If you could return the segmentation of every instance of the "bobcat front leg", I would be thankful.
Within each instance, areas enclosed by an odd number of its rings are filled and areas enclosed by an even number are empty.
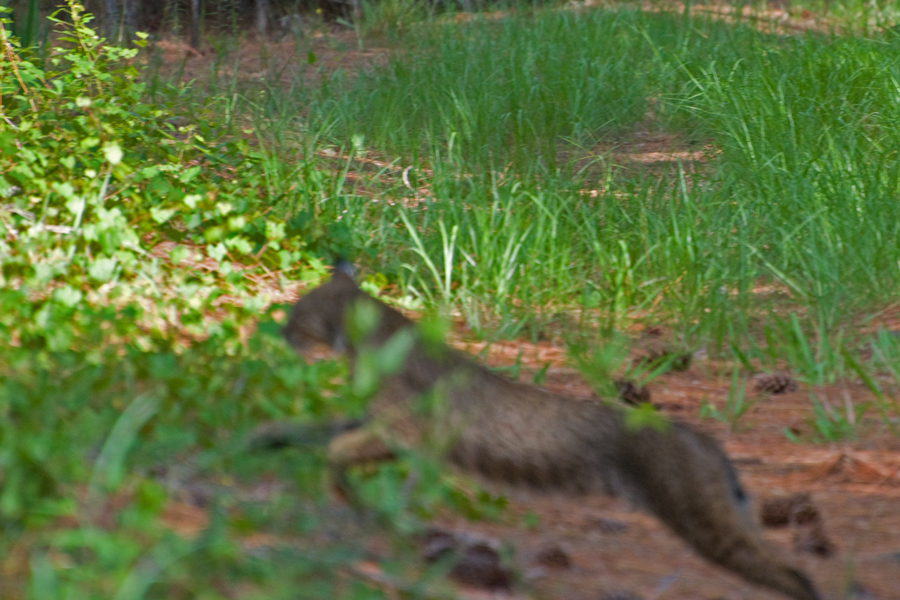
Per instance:
[[[328,445],[327,454],[329,464],[332,469],[344,470],[351,466],[361,464],[379,462],[395,458],[395,454],[385,443],[379,434],[366,427],[361,427],[341,434],[333,438]]]
[[[360,427],[335,436],[328,445],[327,458],[334,484],[346,501],[361,511],[364,507],[347,477],[347,472],[350,467],[367,465],[397,459],[397,451],[417,446],[420,436],[420,425],[410,417],[406,408],[391,401],[384,401],[385,397],[393,398],[389,389],[386,393],[373,401],[380,406],[376,417],[369,419]]]
[[[326,446],[336,438],[348,432],[354,431],[363,426],[364,422],[358,419],[339,419],[325,422],[313,423],[299,423],[291,421],[274,421],[261,424],[252,431],[245,441],[246,447],[251,451],[275,450],[292,447],[297,448],[320,448]]]
[[[395,458],[394,452],[388,447],[377,433],[366,427],[351,430],[334,437],[328,445],[327,452],[327,457],[333,488],[343,500],[361,514],[365,513],[365,506],[347,476],[348,469],[355,465],[376,463]]]
[[[350,503],[357,505],[355,495],[346,475],[348,469],[356,465],[369,464],[394,459],[395,455],[371,424],[361,420],[336,420],[322,423],[299,423],[287,421],[276,421],[265,423],[257,427],[248,437],[245,444],[250,451],[276,450],[291,447],[305,449],[326,448],[326,458],[333,483],[342,497]]]

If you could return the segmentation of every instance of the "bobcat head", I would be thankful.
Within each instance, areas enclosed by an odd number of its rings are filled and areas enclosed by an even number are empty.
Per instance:
[[[281,330],[287,342],[297,351],[304,351],[317,344],[324,344],[339,352],[343,352],[347,347],[345,316],[349,304],[364,294],[357,286],[352,276],[352,267],[340,262],[335,268],[330,281],[312,290],[300,299],[293,307],[287,325]]]

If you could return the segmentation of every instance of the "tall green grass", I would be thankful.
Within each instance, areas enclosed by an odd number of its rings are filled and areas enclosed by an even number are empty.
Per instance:
[[[737,356],[749,368],[775,368],[786,360],[800,377],[816,385],[858,375],[854,358],[867,343],[855,331],[861,318],[882,308],[897,293],[900,223],[894,216],[898,185],[897,138],[900,40],[889,32],[870,38],[801,34],[789,36],[682,14],[650,14],[626,9],[585,11],[543,10],[457,24],[425,22],[396,37],[397,47],[387,65],[331,74],[317,90],[299,79],[287,88],[269,84],[248,113],[260,129],[271,131],[273,157],[301,147],[306,154],[328,142],[342,148],[341,174],[355,171],[357,188],[344,187],[319,203],[337,213],[358,255],[426,303],[448,305],[485,334],[544,336],[547,331],[614,330],[634,319],[671,322],[682,345]],[[706,164],[637,169],[607,150],[638,132],[665,133],[689,148],[710,147]],[[367,154],[393,163],[376,173],[356,158]],[[416,193],[399,180],[405,166],[406,176]]]
[[[621,315],[648,305],[681,321],[685,335],[746,338],[770,308],[797,313],[804,335],[828,335],[897,292],[900,225],[893,215],[898,188],[897,131],[899,42],[889,33],[877,39],[817,35],[777,36],[753,28],[680,15],[598,10],[585,12],[549,11],[461,25],[431,24],[409,34],[389,65],[359,72],[352,82],[337,77],[292,112],[308,129],[326,125],[333,140],[363,142],[367,148],[414,166],[415,182],[430,185],[431,197],[411,210],[360,201],[359,244],[390,257],[380,267],[403,274],[422,296],[460,304],[471,298],[494,312],[549,305],[603,307]],[[609,156],[597,158],[606,167],[577,171],[567,159],[583,159],[595,142],[627,139],[631,131],[649,129],[712,145],[716,153],[699,173],[647,172],[616,168]],[[410,193],[399,187],[382,191],[387,198]],[[288,104],[274,88],[282,119]],[[584,188],[602,189],[596,198],[581,193]]]
[[[698,31],[683,27],[678,19],[649,17],[639,12],[625,10],[584,12],[546,11],[535,17],[509,17],[498,20],[478,20],[467,25],[433,24],[420,26],[401,39],[402,48],[388,65],[360,75],[349,85],[337,81],[323,89],[310,110],[313,122],[326,114],[335,117],[337,134],[362,134],[373,147],[438,167],[448,163],[470,171],[505,169],[510,162],[526,170],[539,165],[551,171],[560,165],[560,151],[592,144],[605,136],[625,131],[641,122],[654,95],[670,91],[684,79],[678,63],[705,60],[711,48],[732,49],[736,44],[731,38],[746,38],[750,32],[706,24]]]

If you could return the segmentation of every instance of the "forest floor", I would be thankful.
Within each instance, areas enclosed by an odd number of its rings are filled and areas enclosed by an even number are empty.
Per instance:
[[[815,533],[802,527],[768,528],[765,534],[790,560],[811,574],[829,598],[900,599],[900,441],[873,421],[856,440],[825,444],[791,443],[782,432],[787,428],[801,436],[809,434],[812,416],[807,391],[801,385],[798,390],[759,398],[733,429],[722,422],[697,417],[704,402],[723,408],[728,396],[730,381],[714,363],[696,359],[687,371],[664,375],[649,385],[653,404],[666,414],[717,436],[739,469],[758,518],[762,501],[807,492],[822,516],[822,532],[833,551],[826,556],[815,553]],[[654,519],[632,510],[626,503],[600,496],[583,498],[544,497],[508,491],[513,514],[536,513],[540,524],[534,528],[467,523],[455,518],[442,523],[446,528],[512,544],[538,597],[581,599],[614,598],[613,592],[626,591],[644,599],[741,599],[778,597],[747,584],[703,561]],[[545,386],[558,393],[576,396],[590,396],[590,390],[574,369],[565,367],[565,350],[551,344],[533,345],[521,341],[493,344],[488,363],[497,366],[512,364],[521,350],[523,364],[536,369],[551,361]],[[857,403],[869,400],[869,392],[862,385],[844,384],[817,389],[819,398],[829,398],[838,411],[849,401]],[[557,546],[571,557],[571,569],[548,568],[540,565],[540,555]]]
[[[699,415],[704,402],[723,409],[729,394],[731,367],[696,356],[688,370],[664,374],[649,385],[653,404],[665,414],[717,436],[737,466],[758,517],[763,501],[806,492],[821,516],[819,530],[795,526],[766,529],[766,536],[796,565],[808,572],[829,598],[852,598],[858,600],[900,600],[900,441],[873,414],[871,423],[859,427],[856,439],[824,443],[793,443],[783,433],[787,429],[803,441],[811,438],[814,415],[808,388],[803,384],[784,394],[755,396],[749,388],[750,409],[732,425]],[[779,598],[708,564],[654,519],[633,510],[625,502],[601,496],[578,498],[540,495],[505,489],[510,505],[498,523],[472,522],[451,515],[437,519],[435,527],[513,549],[513,564],[521,579],[510,591],[487,591],[462,584],[457,590],[463,598],[554,598],[570,600],[658,600],[742,600]],[[291,78],[293,69],[305,68],[312,51],[319,79],[340,68],[348,72],[386,62],[390,48],[368,41],[361,51],[354,31],[336,26],[319,30],[301,39],[264,45],[248,40],[237,49],[239,79],[254,80],[275,69]],[[550,362],[544,386],[561,394],[590,398],[592,391],[568,361],[566,349],[558,340],[537,343],[518,340],[491,344],[486,363],[495,367],[521,363],[523,381]],[[704,149],[661,134],[638,134],[596,151],[615,155],[615,163],[635,168],[665,167],[677,160],[704,162]],[[158,43],[164,70],[188,80],[201,80],[217,67],[214,53],[200,54],[173,40]],[[817,397],[831,402],[828,410],[840,411],[871,400],[871,393],[860,383],[844,382],[814,390]],[[828,29],[829,23],[804,10],[795,15],[778,7],[761,16],[785,30]],[[732,19],[736,13],[730,9],[693,5],[691,11],[713,13]],[[484,346],[466,341],[466,331],[454,331],[457,346],[477,352]],[[548,548],[569,558],[543,565]],[[529,514],[538,517],[534,527],[522,527],[522,520]],[[218,67],[232,75],[236,64],[230,60]],[[191,528],[182,521],[177,528]]]

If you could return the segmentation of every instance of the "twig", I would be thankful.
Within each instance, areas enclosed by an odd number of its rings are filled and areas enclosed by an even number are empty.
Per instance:
[[[12,46],[7,37],[5,27],[0,21],[0,42],[3,46],[4,51],[9,61],[16,78],[20,84],[25,94],[29,96],[29,103],[34,113],[37,112],[37,108],[32,97],[29,94],[29,90],[25,84],[19,72],[17,65],[18,58],[14,52]],[[2,98],[0,98],[0,111],[2,111]]]
[[[405,167],[402,173],[402,180],[405,186],[409,189],[415,192],[417,191],[411,186],[409,180],[408,175],[411,169],[412,169],[412,165]]]
[[[0,205],[0,210],[1,210],[18,215],[31,222],[35,221],[35,215],[31,212],[20,208],[14,205],[10,204],[6,204],[4,205]]]

